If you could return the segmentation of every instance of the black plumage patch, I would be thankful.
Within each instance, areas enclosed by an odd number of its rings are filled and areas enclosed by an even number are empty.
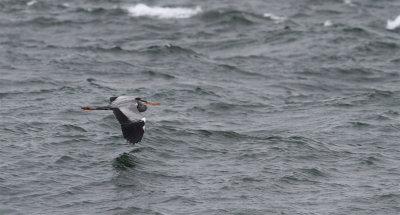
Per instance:
[[[120,109],[116,108],[114,108],[113,111],[114,114],[117,119],[121,125],[124,124],[128,124],[132,122],[122,113]]]
[[[119,109],[113,109],[113,112],[115,116],[118,120],[121,125],[122,132],[125,139],[126,139],[131,143],[135,143],[140,142],[142,138],[144,133],[144,129],[143,128],[145,124],[145,122],[141,120],[133,121],[129,120]]]
[[[129,142],[134,144],[135,143],[140,142],[143,136],[144,132],[143,127],[145,123],[144,122],[144,121],[139,120],[141,121],[136,121],[129,124],[121,124],[121,127],[124,138],[128,140]]]
[[[119,97],[110,97],[110,103],[111,103]]]

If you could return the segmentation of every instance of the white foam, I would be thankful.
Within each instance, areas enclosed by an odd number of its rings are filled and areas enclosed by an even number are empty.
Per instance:
[[[279,16],[269,13],[264,13],[264,14],[263,16],[271,19],[277,22],[281,22],[286,20],[286,17],[283,17]]]
[[[352,1],[350,0],[344,0],[344,4],[353,5]]]
[[[329,27],[333,25],[334,24],[330,21],[332,20],[327,20],[322,24],[326,27]]]
[[[200,7],[193,8],[169,7],[157,7],[159,6],[150,7],[144,4],[138,4],[134,6],[126,7],[126,8],[131,15],[134,16],[139,17],[143,16],[154,17],[162,19],[172,19],[189,18],[203,11]]]
[[[27,1],[27,6],[31,6],[39,2],[35,1],[37,0],[33,0],[28,2]]]
[[[387,20],[387,22],[386,29],[391,30],[393,30],[399,27],[400,25],[400,15],[394,20]]]

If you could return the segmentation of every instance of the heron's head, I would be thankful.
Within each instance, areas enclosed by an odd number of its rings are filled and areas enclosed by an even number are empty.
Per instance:
[[[155,102],[151,102],[144,100],[140,98],[137,98],[135,99],[138,105],[137,106],[137,110],[138,108],[139,112],[143,112],[147,110],[147,105],[160,105],[160,104]]]

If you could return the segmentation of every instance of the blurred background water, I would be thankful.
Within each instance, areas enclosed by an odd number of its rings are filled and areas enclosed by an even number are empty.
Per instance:
[[[0,130],[0,214],[393,214],[400,214],[400,150],[399,146],[400,114],[400,53],[399,48],[400,2],[393,0],[309,0],[199,1],[177,0],[166,1],[90,0],[79,1],[3,0],[0,4]],[[151,108],[144,114],[147,118],[146,131],[141,144],[131,145],[123,139],[118,123],[111,112],[83,112],[81,106],[107,104],[109,96],[136,95],[163,105]]]

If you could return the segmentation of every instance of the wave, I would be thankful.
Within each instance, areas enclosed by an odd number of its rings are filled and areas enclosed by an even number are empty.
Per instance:
[[[151,7],[141,3],[134,6],[126,7],[126,8],[131,15],[137,17],[147,16],[148,17],[153,17],[163,19],[176,19],[189,18],[198,14],[202,11],[201,7],[197,6],[198,7],[194,8],[170,7],[159,7],[157,6]]]
[[[285,21],[285,20],[288,18],[279,16],[269,13],[264,13],[263,16],[272,20],[278,23],[281,22]]]
[[[326,20],[323,24],[324,27],[329,27],[333,25],[332,21],[330,20]]]
[[[202,20],[211,24],[224,25],[236,25],[241,26],[239,25],[247,26],[251,25],[255,23],[261,23],[266,19],[262,16],[254,13],[237,10],[209,10],[211,11],[204,12],[201,16]]]
[[[39,2],[35,1],[37,0],[33,0],[26,3],[27,6],[31,6]]]
[[[351,6],[354,6],[354,2],[353,4],[352,0],[344,0],[344,4]]]
[[[400,15],[394,20],[387,20],[386,29],[391,30],[393,30],[399,27],[400,25]]]
[[[168,45],[158,45],[150,46],[144,49],[138,50],[139,53],[153,54],[156,55],[172,55],[170,54],[183,56],[190,57],[195,57],[193,58],[199,57],[202,55],[198,53],[191,49],[178,46],[170,44],[166,44]]]

